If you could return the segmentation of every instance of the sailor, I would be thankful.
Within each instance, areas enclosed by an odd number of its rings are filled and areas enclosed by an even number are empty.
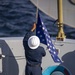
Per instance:
[[[43,47],[40,46],[40,40],[34,33],[36,26],[35,22],[33,25],[33,27],[29,33],[27,33],[23,40],[23,44],[25,49],[26,63],[25,75],[42,75],[41,62],[42,64],[42,56],[43,58],[46,54],[46,53]]]

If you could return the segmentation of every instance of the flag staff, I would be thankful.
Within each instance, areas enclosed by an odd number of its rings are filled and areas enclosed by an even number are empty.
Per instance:
[[[37,0],[37,4],[36,13],[36,23],[37,25],[38,15],[38,0]]]
[[[63,41],[65,38],[66,37],[64,32],[63,29],[63,4],[62,0],[57,0],[57,4],[58,12],[58,33],[56,38],[58,39],[56,40],[60,40]]]

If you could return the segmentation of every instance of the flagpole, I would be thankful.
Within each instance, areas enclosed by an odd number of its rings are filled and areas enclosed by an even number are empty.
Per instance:
[[[58,39],[56,40],[61,40],[62,42],[65,38],[66,37],[63,30],[63,6],[62,2],[63,4],[62,0],[57,0],[58,10],[58,34],[56,38]]]
[[[37,4],[36,13],[36,23],[37,25],[38,15],[38,0],[37,0]]]

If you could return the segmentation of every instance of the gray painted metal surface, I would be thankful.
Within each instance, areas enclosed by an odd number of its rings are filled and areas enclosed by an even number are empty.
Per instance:
[[[25,66],[26,62],[25,57],[25,51],[23,45],[23,37],[19,37],[15,38],[14,37],[10,38],[0,38],[0,46],[2,54],[5,55],[5,58],[2,58],[2,65],[0,62],[0,67],[1,65],[2,67],[2,72],[0,72],[1,75],[25,75]],[[59,57],[63,62],[62,64],[56,63],[54,63],[53,59],[52,59],[50,54],[48,50],[46,50],[46,46],[42,44],[40,45],[44,47],[46,51],[46,56],[43,58],[42,65],[44,71],[48,66],[57,65],[62,65],[66,67],[68,70],[69,68],[69,71],[73,74],[71,75],[75,75],[74,69],[75,71],[75,66],[74,61],[75,63],[75,57],[74,59],[75,55],[75,40],[67,39],[64,40],[66,41],[59,41],[53,40],[53,44],[54,44],[56,48],[60,50],[58,55]],[[0,61],[1,63],[1,58]],[[1,67],[0,68],[1,71]]]
[[[57,0],[31,0],[34,5],[38,7],[36,8],[38,8],[45,13],[51,17],[55,19],[58,19],[58,12],[57,8],[58,10],[57,5]],[[63,23],[75,28],[75,5],[70,2],[70,0],[62,0],[63,2],[63,20],[64,22]],[[71,1],[72,1],[73,0],[71,0]]]

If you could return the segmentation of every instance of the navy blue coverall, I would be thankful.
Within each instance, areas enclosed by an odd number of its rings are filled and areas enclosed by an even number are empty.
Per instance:
[[[31,32],[27,33],[23,40],[23,45],[25,49],[25,54],[27,63],[26,61],[26,64],[25,75],[42,75],[41,65],[42,61],[42,57],[46,55],[46,53],[43,47],[39,46],[38,48],[33,50],[29,48],[28,44],[28,40],[30,36],[34,35],[34,33],[30,31]]]

